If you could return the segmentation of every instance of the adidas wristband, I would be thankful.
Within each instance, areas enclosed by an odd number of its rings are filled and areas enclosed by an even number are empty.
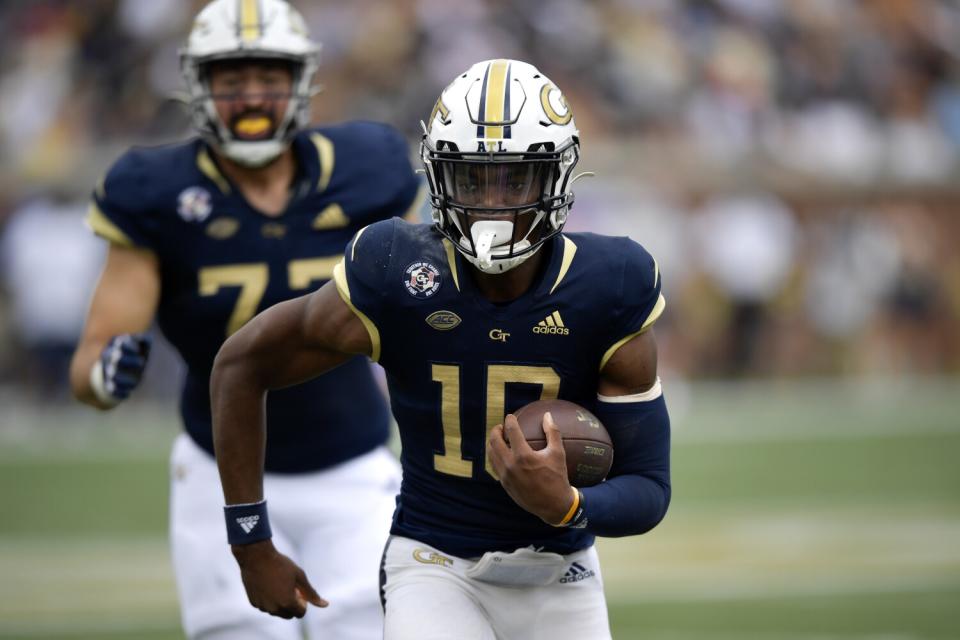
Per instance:
[[[230,545],[245,545],[272,538],[272,533],[267,514],[266,501],[262,500],[255,503],[228,505],[224,507],[227,531],[227,539]]]

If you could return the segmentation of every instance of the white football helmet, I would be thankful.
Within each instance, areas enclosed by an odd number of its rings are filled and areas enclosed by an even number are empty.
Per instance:
[[[570,108],[559,89],[533,66],[521,61],[500,59],[477,63],[458,77],[442,92],[425,127],[420,150],[429,184],[435,225],[474,266],[487,273],[502,273],[519,265],[562,229],[574,199],[571,174],[579,159],[579,135]],[[523,237],[515,238],[515,228]]]
[[[256,167],[266,164],[282,153],[298,129],[308,126],[310,116],[311,82],[318,66],[319,46],[310,39],[305,22],[300,14],[284,0],[213,0],[197,16],[185,46],[180,50],[181,70],[189,92],[194,125],[205,139],[230,159],[245,166]],[[288,108],[281,121],[276,124],[271,138],[263,140],[239,140],[218,115],[210,91],[207,65],[212,62],[245,58],[290,61],[293,73],[293,86]]]

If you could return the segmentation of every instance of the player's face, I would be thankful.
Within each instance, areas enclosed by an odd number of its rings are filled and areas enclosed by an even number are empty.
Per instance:
[[[542,183],[541,175],[542,164],[534,162],[518,162],[514,163],[452,163],[444,165],[444,175],[446,190],[454,204],[475,208],[487,209],[492,212],[502,208],[511,207],[538,206]]]
[[[293,74],[290,64],[282,61],[262,61],[226,61],[211,63],[209,73],[210,90],[219,116],[239,140],[270,139],[286,111],[292,94]]]
[[[544,164],[535,162],[518,162],[514,163],[448,163],[443,168],[446,191],[454,207],[458,205],[468,208],[466,212],[460,215],[463,229],[469,234],[469,228],[478,220],[507,220],[514,223],[513,241],[519,241],[527,235],[539,207],[543,184]]]

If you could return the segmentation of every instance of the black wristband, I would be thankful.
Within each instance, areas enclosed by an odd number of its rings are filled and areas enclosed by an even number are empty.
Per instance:
[[[262,500],[256,503],[229,505],[224,507],[227,531],[227,540],[232,545],[244,545],[272,538],[272,533],[267,514],[266,501]]]
[[[578,487],[577,491],[579,495],[579,501],[577,509],[570,520],[565,526],[569,528],[585,528],[587,525],[587,520],[585,506],[585,499],[582,491]]]

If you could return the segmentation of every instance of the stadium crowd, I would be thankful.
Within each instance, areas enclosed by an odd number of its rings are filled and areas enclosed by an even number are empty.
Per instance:
[[[659,326],[665,369],[681,376],[733,376],[937,373],[960,371],[960,240],[958,168],[960,145],[960,8],[953,2],[930,0],[703,0],[486,0],[298,2],[323,50],[315,114],[321,121],[361,118],[383,120],[403,130],[413,145],[441,83],[477,59],[508,57],[531,60],[564,89],[588,141],[581,167],[599,176],[579,183],[570,228],[628,233],[652,250],[664,273],[668,310]],[[104,250],[80,226],[87,195],[105,168],[129,144],[169,141],[187,135],[189,122],[175,95],[182,89],[175,53],[200,2],[176,0],[13,0],[0,4],[0,381],[37,381],[55,397]]]

